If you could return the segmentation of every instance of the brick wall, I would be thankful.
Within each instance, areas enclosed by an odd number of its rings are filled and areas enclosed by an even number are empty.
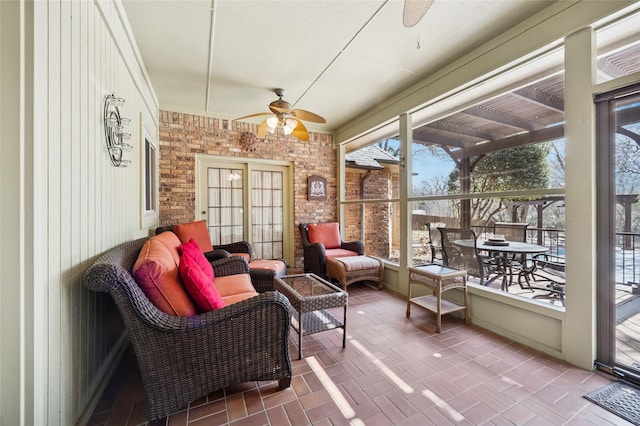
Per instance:
[[[332,135],[319,133],[311,133],[309,142],[302,142],[292,137],[286,137],[280,132],[266,137],[254,152],[248,152],[242,149],[240,143],[240,135],[244,132],[252,132],[257,135],[257,125],[196,115],[167,111],[160,111],[159,136],[160,166],[159,189],[160,196],[159,219],[161,225],[192,221],[195,217],[195,154],[203,154],[244,158],[256,158],[288,161],[293,163],[294,179],[294,217],[295,267],[302,267],[302,247],[298,227],[298,223],[336,221],[336,152],[334,148]],[[322,175],[327,181],[327,201],[307,201],[307,177],[312,175]]]
[[[364,199],[385,199],[392,198],[394,191],[394,180],[390,169],[374,170],[367,176],[367,170],[348,168],[345,173],[347,199],[352,201],[361,199],[364,189]],[[364,204],[364,241],[367,254],[382,257],[389,257],[390,250],[391,232],[389,221],[390,217],[390,207],[388,203],[382,204]],[[348,204],[345,210],[345,237],[346,241],[361,239],[362,234],[361,225],[361,206]],[[361,187],[361,182],[364,177],[364,188]]]

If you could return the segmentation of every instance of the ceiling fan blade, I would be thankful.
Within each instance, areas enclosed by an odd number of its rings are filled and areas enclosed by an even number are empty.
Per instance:
[[[264,121],[260,124],[258,128],[258,132],[257,137],[259,138],[263,138],[267,135],[268,131],[268,127],[266,119],[265,121]]]
[[[307,121],[319,123],[326,123],[326,120],[322,117],[318,115],[311,112],[299,109],[294,109],[290,111],[296,118],[301,119]]]
[[[263,113],[258,113],[245,116],[234,119],[234,121],[240,120],[252,117],[268,115],[272,115],[272,113],[270,112],[261,112]]]
[[[269,109],[275,114],[278,113],[282,113],[287,114],[291,112],[290,108],[284,108],[272,105],[269,105]]]
[[[308,132],[306,128],[302,123],[301,121],[297,120],[297,125],[294,130],[293,129],[292,135],[302,141],[307,141],[309,140],[309,136]]]
[[[403,15],[403,25],[408,28],[416,25],[422,18],[426,13],[431,6],[434,0],[405,0],[404,4]]]

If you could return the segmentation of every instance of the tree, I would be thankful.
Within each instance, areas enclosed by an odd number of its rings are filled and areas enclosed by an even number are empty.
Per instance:
[[[550,174],[547,158],[551,148],[551,144],[541,143],[490,153],[478,161],[471,173],[471,193],[477,193],[536,189],[547,188],[549,184]],[[506,214],[507,207],[515,201],[521,200],[524,198],[503,198],[499,199],[489,198],[480,198],[472,200],[471,219],[486,221],[500,214]],[[460,171],[456,168],[449,176],[449,193],[460,193]],[[526,208],[522,208],[516,221],[526,221]],[[502,217],[501,219],[512,219]]]

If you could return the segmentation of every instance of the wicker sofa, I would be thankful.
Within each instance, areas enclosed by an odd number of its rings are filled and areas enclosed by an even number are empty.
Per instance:
[[[189,232],[198,232],[207,237],[200,237],[208,241],[212,249],[204,253],[207,258],[212,261],[226,257],[231,255],[244,257],[249,264],[252,283],[258,292],[274,291],[274,277],[277,275],[273,269],[266,268],[254,267],[255,262],[252,262],[253,252],[251,244],[246,241],[239,241],[227,244],[216,245],[215,248],[210,244],[209,235],[204,221],[186,223],[186,225],[201,225],[200,228],[193,227]],[[168,231],[175,232],[175,225],[166,225],[156,228],[155,233],[157,235]],[[178,235],[184,241],[191,235]],[[286,262],[281,259],[285,268],[286,270]],[[204,251],[210,248],[203,247]]]
[[[290,386],[292,371],[288,343],[291,305],[286,297],[277,292],[269,291],[213,311],[189,317],[172,316],[161,311],[151,302],[133,278],[132,269],[147,237],[119,245],[102,256],[84,273],[83,282],[91,290],[110,293],[123,318],[139,364],[145,389],[147,420],[153,421],[167,416],[193,400],[230,385],[250,381],[278,381],[280,390]],[[248,272],[246,260],[236,257],[229,257],[212,262],[217,277]]]

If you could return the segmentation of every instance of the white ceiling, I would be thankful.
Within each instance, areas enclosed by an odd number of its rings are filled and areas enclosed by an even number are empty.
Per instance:
[[[298,107],[326,117],[327,124],[321,126],[307,123],[310,130],[332,131],[405,88],[550,5],[555,1],[527,0],[436,0],[425,16],[416,27],[406,28],[402,25],[403,0],[180,0],[122,0],[146,67],[162,108],[198,112],[231,119],[268,110],[267,105],[278,97],[272,91],[278,87],[287,90],[284,99]]]

